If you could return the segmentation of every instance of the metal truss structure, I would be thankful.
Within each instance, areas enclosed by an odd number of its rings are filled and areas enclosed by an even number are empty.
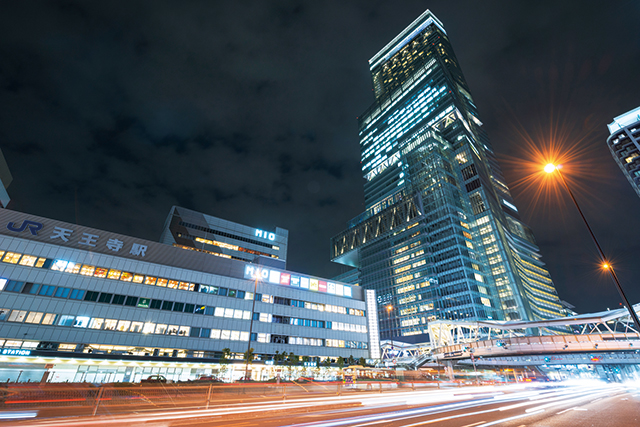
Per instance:
[[[625,308],[607,311],[539,321],[466,321],[444,320],[430,322],[428,326],[430,342],[418,344],[407,344],[394,341],[392,346],[389,341],[382,342],[383,360],[391,360],[414,368],[431,359],[436,360],[470,358],[475,351],[476,356],[484,355],[501,356],[509,354],[538,354],[546,352],[571,351],[579,352],[590,351],[621,351],[640,348],[640,328],[632,322],[629,313]],[[633,306],[636,312],[640,311],[640,303]]]
[[[398,202],[365,220],[344,231],[331,239],[331,259],[334,261],[357,249],[366,243],[380,237],[409,222],[422,214],[418,204],[414,197],[408,197],[403,200]]]

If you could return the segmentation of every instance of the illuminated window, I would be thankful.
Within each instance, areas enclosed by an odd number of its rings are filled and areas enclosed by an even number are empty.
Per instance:
[[[60,326],[71,326],[73,325],[75,316],[69,315],[62,315],[59,317],[58,324]]]
[[[157,326],[156,324],[155,334],[158,334],[163,335],[166,333],[167,329],[167,325],[165,324],[158,324]]]
[[[85,316],[77,316],[73,324],[73,327],[82,328],[87,328],[89,324],[90,320],[90,318]]]
[[[405,261],[409,259],[410,256],[409,255],[405,255],[405,256],[398,258],[392,261],[394,265]]]
[[[54,260],[54,261],[51,266],[51,270],[56,271],[64,271],[68,263],[67,261],[57,259],[59,260]]]
[[[394,274],[398,274],[409,270],[413,267],[411,265],[408,265],[401,267],[394,270]]]
[[[130,327],[129,332],[133,332],[135,333],[142,332],[143,328],[143,322],[132,322]]]
[[[83,275],[88,276],[92,276],[95,269],[95,266],[85,265],[83,265],[80,271],[80,274]]]
[[[36,324],[40,323],[41,320],[44,314],[45,313],[39,312],[29,312],[29,313],[26,318],[25,322],[28,323]]]
[[[133,274],[128,272],[122,272],[122,274],[120,280],[123,281],[127,282],[131,282],[133,278]]]
[[[118,270],[110,269],[107,276],[109,279],[118,280],[120,277],[122,272],[119,270]]]
[[[156,326],[156,324],[155,323],[147,322],[146,324],[145,322],[142,331],[142,333],[147,334],[154,333]]]
[[[260,313],[259,317],[259,321],[261,322],[265,322],[270,323],[272,319],[272,315],[268,313]]]
[[[81,268],[81,264],[70,262],[69,262],[65,270],[66,273],[77,274],[79,273]],[[42,259],[43,262],[47,259],[41,257],[36,265],[36,268]]]
[[[92,318],[90,323],[89,326],[90,329],[101,329],[104,323],[104,319],[100,318]]]
[[[400,278],[396,279],[396,284],[400,284],[410,280],[413,279],[414,276],[410,274],[411,275],[404,276]]]
[[[104,329],[112,331],[115,330],[118,322],[116,319],[106,319],[104,323]]]
[[[57,315],[52,313],[49,313],[45,314],[43,319],[42,322],[43,325],[50,325],[54,324],[56,319]]]
[[[131,322],[129,321],[124,320],[120,320],[117,325],[116,330],[123,332],[129,330],[129,329]]]
[[[156,285],[157,286],[163,287],[167,287],[168,281],[167,279],[159,278],[158,279]]]
[[[37,260],[37,257],[28,255],[24,255],[20,261],[19,264],[25,266],[33,267],[35,264]]]
[[[133,283],[137,283],[139,284],[143,283],[144,279],[144,277],[145,276],[136,274],[133,278]]]
[[[94,277],[104,278],[107,274],[107,269],[103,268],[96,268],[94,272]]]
[[[145,282],[143,282],[147,285],[155,285],[157,280],[157,278],[149,276],[146,276],[145,278]]]
[[[10,252],[7,252],[3,258],[3,262],[5,262],[13,264],[17,264],[22,254]]]
[[[179,284],[179,282],[175,280],[169,280],[168,283],[168,288],[177,289]]]

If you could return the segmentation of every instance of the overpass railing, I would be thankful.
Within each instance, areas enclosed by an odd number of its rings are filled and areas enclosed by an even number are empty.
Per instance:
[[[497,356],[515,354],[536,354],[552,352],[577,352],[616,351],[635,349],[640,349],[640,335],[635,333],[604,333],[602,334],[568,335],[550,335],[523,337],[517,337],[479,341],[471,343],[444,346],[433,350],[433,356],[436,360],[461,359],[483,356]]]

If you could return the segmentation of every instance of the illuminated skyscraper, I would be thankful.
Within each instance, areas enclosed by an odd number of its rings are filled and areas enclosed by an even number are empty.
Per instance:
[[[431,12],[426,11],[369,61],[375,96],[374,104],[359,117],[359,133],[366,211],[349,222],[348,229],[331,239],[331,260],[358,268],[357,282],[362,286],[377,291],[381,338],[403,336],[405,341],[423,341],[429,322],[439,319],[493,319],[508,320],[553,318],[564,314],[551,279],[542,261],[531,230],[522,222],[496,159],[459,65],[442,24]],[[355,282],[351,272],[340,279]]]
[[[614,159],[632,186],[636,193],[640,196],[640,107],[639,107],[620,116],[616,117],[612,123],[608,125],[609,130],[611,134],[607,141],[608,146]]]

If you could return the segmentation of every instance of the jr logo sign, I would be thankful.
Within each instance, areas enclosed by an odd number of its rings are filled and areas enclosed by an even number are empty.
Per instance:
[[[37,235],[37,232],[43,228],[43,224],[34,221],[24,220],[21,226],[17,227],[15,226],[14,222],[9,222],[7,225],[7,229],[11,231],[17,232],[21,232],[28,228],[32,235]]]

